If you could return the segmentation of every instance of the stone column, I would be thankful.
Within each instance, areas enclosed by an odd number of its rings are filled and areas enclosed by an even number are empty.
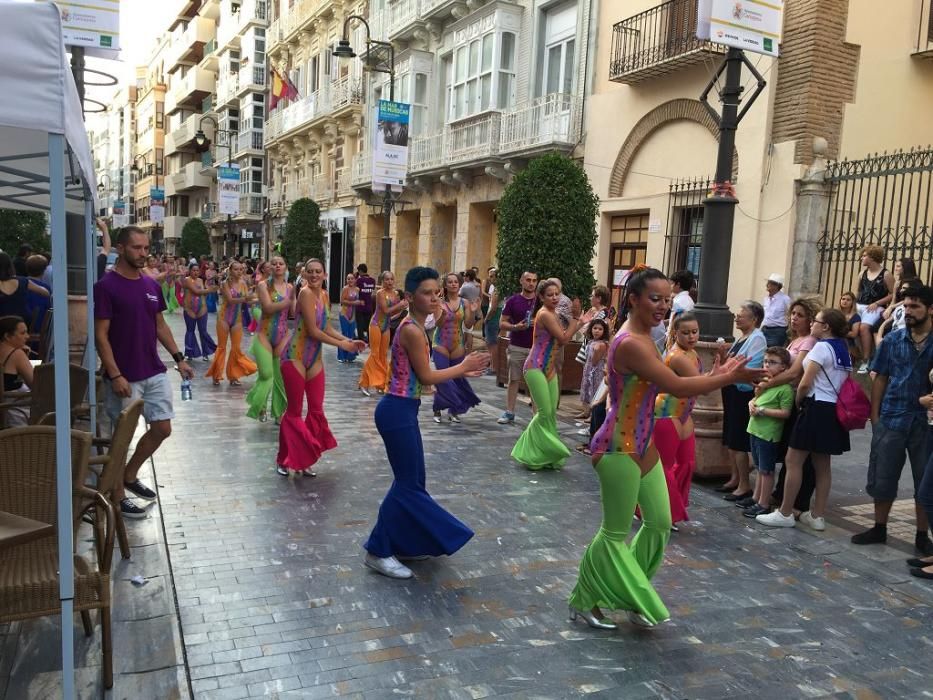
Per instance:
[[[723,411],[720,390],[699,397],[692,413],[695,426],[696,448],[696,465],[695,476],[702,478],[712,478],[722,476],[728,476],[731,472],[731,458],[728,451],[722,443],[722,425]],[[700,341],[697,345],[696,349],[702,361],[704,371],[712,367],[717,348],[717,343]]]
[[[417,251],[417,264],[422,265],[430,265],[431,257],[431,242],[434,207],[430,191],[424,196],[419,196],[418,198],[420,205],[420,224],[418,236]]]
[[[818,246],[825,227],[830,193],[830,186],[825,179],[826,160],[822,157],[827,148],[825,139],[816,137],[813,144],[814,160],[803,178],[796,181],[797,197],[793,247],[790,274],[790,293],[793,298],[799,295],[818,295],[820,291],[820,258]]]

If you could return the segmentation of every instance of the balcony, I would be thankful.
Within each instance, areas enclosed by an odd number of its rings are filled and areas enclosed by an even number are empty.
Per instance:
[[[292,5],[287,14],[272,23],[267,38],[270,54],[280,44],[286,41],[301,28],[307,21],[311,19],[314,15],[327,0],[299,0]]]
[[[515,106],[502,113],[499,143],[499,152],[503,154],[522,152],[558,146],[563,146],[569,149],[574,147],[580,139],[581,100],[577,97],[561,93],[552,93]]]
[[[254,65],[252,66],[247,65],[240,69],[238,82],[237,95],[241,95],[248,91],[261,92],[265,92],[266,76],[266,70],[265,66]]]
[[[197,63],[204,57],[204,47],[215,38],[216,26],[214,21],[205,17],[196,16],[191,19],[186,28],[174,31],[172,41],[166,53],[164,66],[170,73],[183,65],[192,65]]]
[[[169,114],[180,108],[198,109],[204,98],[215,91],[216,81],[216,74],[197,66],[190,68],[185,76],[181,78],[177,73],[173,80],[173,86],[170,92],[166,95],[165,104],[165,113]]]
[[[221,7],[220,19],[217,31],[218,46],[222,49],[239,46],[239,38],[249,25],[266,26],[268,15],[268,0],[244,0],[238,4],[238,9],[234,10],[235,4],[230,0],[224,0]]]
[[[218,203],[214,202],[208,202],[202,206],[199,216],[203,222],[208,223],[213,220],[218,210]]]
[[[169,177],[176,192],[182,192],[195,189],[204,188],[211,188],[213,179],[209,173],[205,174],[202,169],[202,164],[199,162],[191,162],[186,165],[179,171],[170,175]]]
[[[494,155],[498,152],[501,113],[497,112],[488,112],[453,123],[448,128],[445,147],[448,162],[459,163],[482,159]]]
[[[697,14],[697,0],[669,0],[657,6],[614,24],[609,74],[611,80],[626,84],[636,84],[648,79],[676,71],[684,67],[704,62],[712,55],[726,54],[727,47],[696,38]]]
[[[360,81],[347,77],[327,84],[317,91],[300,99],[284,108],[274,111],[265,124],[265,145],[269,144],[281,137],[349,106],[361,104],[363,93]]]
[[[216,103],[218,107],[222,107],[236,103],[238,99],[239,77],[238,73],[230,73],[221,71],[217,83],[217,98]]]
[[[354,196],[354,191],[351,184],[351,167],[345,167],[337,172],[335,180],[336,182],[336,189],[334,194],[334,198],[337,199]]]
[[[319,204],[330,202],[333,196],[333,188],[332,183],[327,175],[319,174],[312,178],[310,194],[310,198],[315,202]]]
[[[422,0],[397,0],[387,6],[386,32],[387,38],[394,39],[401,38],[409,34],[422,12]]]
[[[241,194],[239,198],[239,217],[252,216],[261,217],[263,212],[263,199],[262,195],[254,194]]]
[[[244,155],[257,154],[261,155],[263,151],[263,133],[261,129],[248,129],[240,132],[237,136],[233,152],[233,158],[239,158]]]
[[[213,39],[203,46],[203,55],[200,62],[201,67],[211,71],[216,72],[218,68],[219,62],[218,48],[216,39]]]
[[[353,156],[351,167],[351,186],[359,188],[369,186],[372,180],[372,167],[370,151],[366,150],[359,153]]]
[[[165,216],[163,222],[164,239],[179,239],[181,236],[182,230],[189,217],[181,216]]]
[[[308,196],[307,194],[303,192],[304,188],[302,182],[285,185],[285,200],[286,206],[301,198]]]
[[[184,150],[194,150],[193,143],[199,129],[203,128],[205,135],[213,141],[214,124],[209,120],[204,120],[202,128],[201,121],[205,115],[201,114],[195,114],[190,116],[177,128],[168,133],[165,138],[165,156]]]
[[[445,144],[445,132],[441,131],[412,138],[410,143],[408,172],[419,172],[443,167],[446,163]]]

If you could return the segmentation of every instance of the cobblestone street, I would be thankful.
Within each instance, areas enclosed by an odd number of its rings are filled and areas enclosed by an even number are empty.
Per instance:
[[[694,485],[690,524],[673,534],[665,562],[654,582],[674,617],[670,623],[646,632],[625,623],[616,632],[601,632],[568,621],[566,603],[583,549],[599,526],[598,484],[588,459],[575,452],[562,472],[530,473],[510,461],[509,452],[528,414],[524,408],[517,426],[496,425],[505,395],[488,377],[472,381],[485,401],[458,425],[435,425],[422,405],[421,422],[427,458],[428,488],[439,502],[476,530],[476,537],[456,556],[414,564],[414,580],[388,580],[362,567],[362,545],[392,476],[371,417],[377,401],[355,391],[360,365],[339,365],[331,348],[326,349],[326,412],[340,445],[317,466],[318,478],[289,480],[275,474],[276,426],[245,419],[243,398],[250,385],[214,387],[199,377],[192,402],[176,402],[174,433],[155,458],[160,499],[149,520],[129,523],[130,533],[158,535],[163,524],[168,558],[162,545],[134,548],[134,573],[161,578],[138,590],[116,574],[117,606],[142,597],[177,614],[180,624],[148,640],[142,626],[131,644],[115,644],[118,669],[112,697],[230,699],[252,697],[564,698],[586,696],[612,698],[930,698],[933,685],[933,587],[910,577],[904,559],[913,552],[902,544],[856,548],[848,542],[844,511],[836,508],[822,537],[803,529],[764,531],[706,487]],[[30,675],[37,644],[56,654],[57,627],[21,624],[0,638],[0,672],[11,675],[6,698],[45,697]],[[838,480],[842,494],[859,491],[868,437],[860,436]],[[82,697],[98,697],[100,654],[92,647],[82,670]],[[127,672],[126,657],[180,656]],[[561,426],[568,442],[575,441],[573,423]],[[181,318],[169,321],[180,339]]]

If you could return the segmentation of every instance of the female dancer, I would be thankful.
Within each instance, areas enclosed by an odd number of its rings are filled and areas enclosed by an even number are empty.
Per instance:
[[[212,290],[206,298],[208,313],[217,313],[219,289],[219,281],[217,275],[216,265],[212,260],[205,264],[203,274],[206,286]]]
[[[357,334],[355,316],[356,308],[364,303],[359,300],[359,289],[356,284],[356,277],[351,273],[346,276],[346,284],[341,292],[341,308],[340,319],[341,333],[348,338],[355,338]],[[345,363],[351,363],[355,362],[357,354],[338,349],[338,362]]]
[[[458,295],[461,285],[460,275],[453,273],[447,273],[444,278],[444,300],[440,304],[440,315],[436,321],[432,354],[435,366],[439,370],[455,366],[461,362],[466,352],[464,340],[463,328],[472,329],[480,303],[479,299],[468,301]],[[480,399],[475,394],[466,378],[461,377],[436,384],[433,405],[433,422],[441,424],[441,411],[447,409],[449,422],[460,423],[459,416],[480,403]]]
[[[628,307],[627,319],[610,345],[608,368],[610,412],[591,443],[593,463],[600,481],[603,516],[601,527],[582,558],[578,580],[569,600],[571,621],[581,616],[592,628],[615,629],[616,624],[604,618],[600,608],[627,610],[630,622],[647,627],[668,619],[669,613],[649,582],[662,561],[671,526],[669,503],[664,476],[652,438],[655,399],[659,389],[681,398],[704,394],[731,383],[755,381],[763,372],[745,368],[746,358],[731,358],[720,367],[717,362],[708,376],[680,377],[662,361],[650,331],[661,323],[671,306],[671,286],[664,274],[655,269],[641,269],[631,276],[621,298]],[[626,542],[636,504],[642,509],[642,527],[628,546]]]
[[[412,571],[396,558],[422,558],[456,553],[473,535],[472,531],[433,500],[426,490],[424,452],[417,419],[422,386],[465,376],[482,376],[490,358],[487,353],[472,353],[456,366],[432,371],[424,324],[426,316],[437,311],[439,286],[437,270],[425,267],[414,267],[405,277],[405,296],[410,303],[408,316],[400,324],[392,344],[391,377],[387,393],[374,410],[376,426],[384,442],[394,480],[380,507],[377,521],[365,545],[365,565],[388,577],[406,579],[412,576]]]
[[[272,275],[272,261],[263,261],[257,265],[254,275],[254,284],[257,291],[259,287],[265,286]],[[262,308],[260,304],[256,304],[251,307],[248,319],[244,317],[244,322],[250,335],[254,335],[258,328],[262,318]],[[283,279],[287,284],[287,280],[283,274]]]
[[[286,397],[279,360],[289,340],[289,335],[287,322],[289,311],[294,302],[292,285],[285,281],[286,262],[280,255],[274,255],[271,260],[271,275],[262,283],[257,285],[257,293],[261,315],[259,330],[252,343],[251,350],[258,366],[259,376],[246,398],[248,406],[247,416],[265,422],[267,418],[267,405],[270,393],[272,394],[272,416],[278,421],[285,412]]]
[[[306,283],[297,300],[298,326],[281,358],[281,372],[287,397],[287,407],[281,422],[277,463],[277,473],[291,477],[301,473],[315,477],[312,467],[324,452],[337,446],[323,411],[325,380],[322,353],[322,344],[334,345],[347,352],[356,352],[366,346],[363,341],[348,339],[329,326],[329,300],[322,287],[326,274],[321,260],[313,258],[308,261],[304,272]],[[303,395],[308,397],[308,416],[302,421]]]
[[[175,258],[174,271],[174,293],[179,308],[184,306],[184,289],[183,284],[186,277],[186,264],[183,258]]]
[[[220,304],[216,321],[216,327],[218,339],[218,348],[211,366],[206,373],[206,377],[212,377],[214,386],[219,386],[224,377],[224,365],[226,358],[226,345],[229,334],[231,342],[231,350],[226,366],[226,373],[231,386],[239,386],[241,378],[257,372],[257,366],[241,350],[243,328],[240,319],[244,301],[248,300],[247,286],[242,277],[243,265],[235,260],[228,268],[228,277],[220,288]]]
[[[375,296],[376,311],[372,318],[369,329],[370,354],[363,367],[359,381],[359,388],[364,395],[371,396],[371,389],[375,389],[382,395],[388,384],[388,368],[387,359],[389,350],[390,328],[390,318],[408,307],[408,301],[399,298],[399,293],[395,288],[395,275],[390,271],[383,271],[380,276],[381,287]]]
[[[185,342],[185,354],[189,361],[199,357],[207,362],[216,349],[216,344],[209,334],[207,328],[208,312],[206,306],[206,296],[213,292],[204,283],[200,276],[200,267],[195,264],[189,266],[188,275],[183,282],[184,294],[183,301],[184,315],[186,327]],[[197,340],[200,336],[200,346]]]
[[[673,524],[688,520],[687,508],[693,473],[696,467],[694,424],[691,414],[696,401],[695,397],[679,398],[669,393],[660,393],[657,398],[655,408],[654,438],[666,479]],[[702,375],[702,363],[695,350],[699,337],[699,325],[692,312],[683,312],[672,319],[674,345],[665,358],[665,365],[682,378]]]
[[[571,311],[572,319],[567,328],[563,328],[556,314],[560,296],[560,287],[553,280],[542,280],[537,286],[535,303],[532,346],[524,365],[524,378],[537,410],[534,416],[514,446],[510,456],[531,470],[550,469],[561,469],[569,454],[569,450],[557,434],[556,413],[559,390],[556,368],[556,355],[581,327],[592,319],[592,310],[581,316],[579,299],[573,301]]]
[[[175,294],[175,267],[173,259],[169,257],[161,263],[161,273],[162,277],[161,284],[163,294],[166,304],[166,313],[173,313],[180,307]]]

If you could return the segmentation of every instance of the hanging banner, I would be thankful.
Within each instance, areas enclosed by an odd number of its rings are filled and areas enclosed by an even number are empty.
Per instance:
[[[62,26],[63,41],[66,46],[80,46],[90,50],[89,54],[105,58],[116,58],[119,51],[119,14],[120,4],[119,0],[69,0],[69,2],[59,4]]]
[[[115,200],[113,204],[112,217],[112,228],[121,228],[129,225],[129,218],[124,200]]]
[[[165,207],[165,196],[163,188],[155,187],[150,187],[150,220],[155,224],[160,224],[164,221]]]
[[[410,104],[380,100],[376,112],[372,168],[372,185],[404,186],[407,175],[409,117],[410,119]]]
[[[706,7],[710,7],[709,38],[714,42],[756,53],[778,57],[781,37],[783,10],[783,0],[713,0],[709,3],[701,1],[698,6],[698,13],[705,12]],[[698,25],[698,36],[705,31],[705,23],[701,16]]]
[[[239,214],[239,185],[240,181],[239,170],[239,166],[235,165],[218,167],[218,209],[220,214],[234,216]]]

